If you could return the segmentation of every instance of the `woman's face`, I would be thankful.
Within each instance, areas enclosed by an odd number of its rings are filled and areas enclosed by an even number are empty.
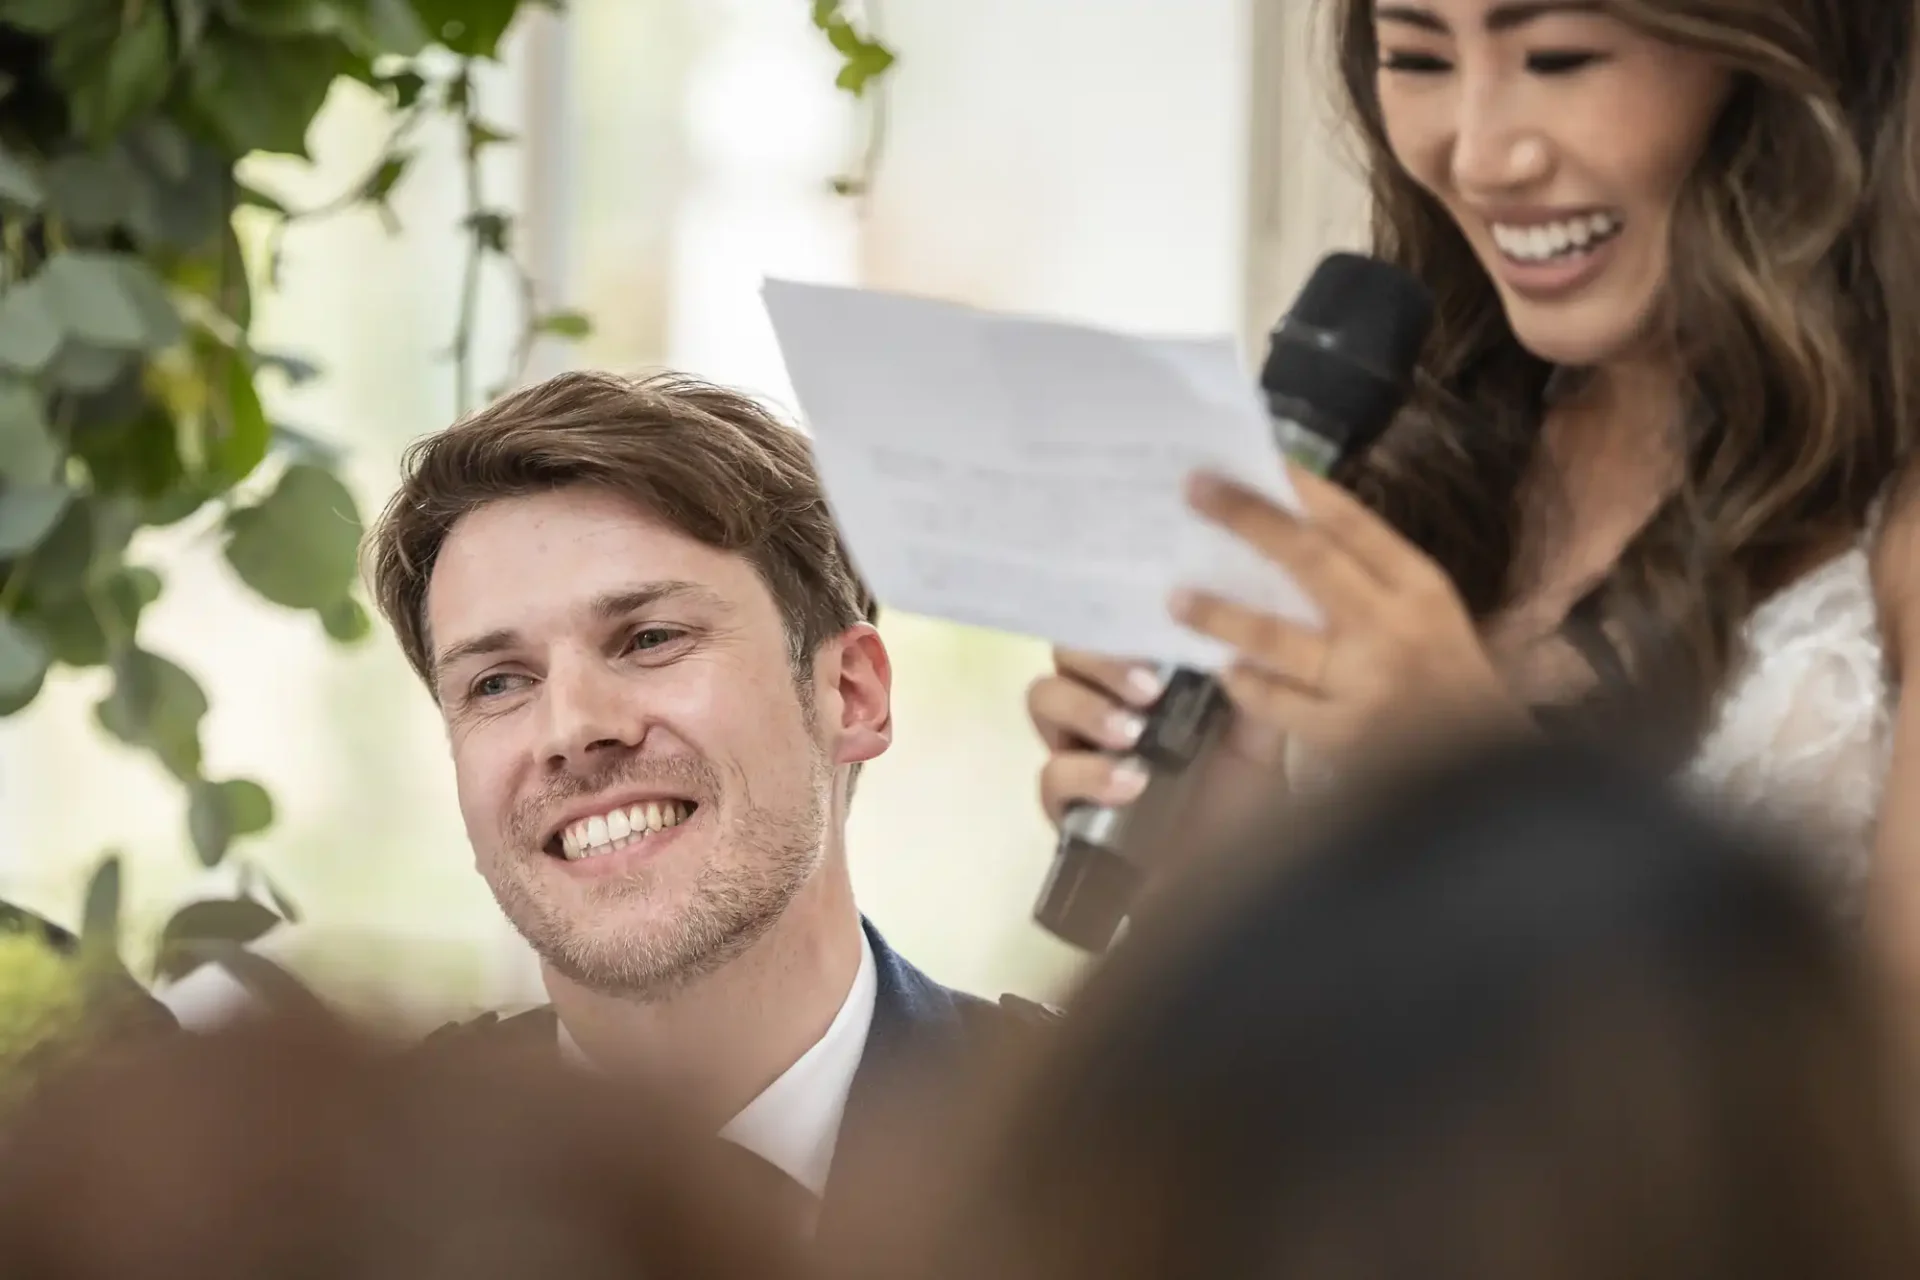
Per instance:
[[[1667,279],[1669,230],[1678,193],[1699,158],[1731,87],[1731,74],[1707,55],[1654,39],[1604,12],[1602,4],[1555,0],[1376,0],[1374,16],[1380,59],[1378,94],[1392,151],[1411,176],[1449,210],[1497,286],[1511,325],[1522,344],[1545,361],[1572,366],[1597,366],[1628,354],[1645,332]]]

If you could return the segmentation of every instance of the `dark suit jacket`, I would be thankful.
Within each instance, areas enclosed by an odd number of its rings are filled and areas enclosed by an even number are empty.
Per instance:
[[[828,1199],[841,1182],[839,1174],[881,1138],[873,1124],[875,1110],[895,1073],[916,1068],[938,1071],[962,1069],[970,1054],[1014,1027],[1048,1024],[1057,1016],[1052,1010],[1009,995],[996,1004],[936,983],[893,950],[874,926],[863,918],[862,924],[874,956],[876,971],[875,1007],[866,1045],[852,1084],[837,1146]],[[503,1018],[494,1014],[440,1029],[431,1040],[475,1034],[525,1034],[558,1045],[557,1017],[550,1005]]]

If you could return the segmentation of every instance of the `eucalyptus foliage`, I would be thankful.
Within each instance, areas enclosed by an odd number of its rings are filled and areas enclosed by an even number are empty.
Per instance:
[[[320,372],[298,357],[259,349],[249,340],[255,284],[273,285],[287,232],[309,219],[370,207],[391,224],[390,198],[406,175],[418,126],[436,113],[456,121],[466,164],[468,207],[458,228],[469,257],[450,357],[460,410],[473,406],[472,342],[479,277],[489,260],[516,274],[525,308],[517,362],[523,369],[537,336],[585,337],[589,321],[575,312],[544,312],[513,256],[511,212],[485,203],[478,173],[482,152],[509,139],[483,117],[474,79],[521,12],[557,0],[0,0],[0,717],[30,707],[56,669],[105,669],[111,686],[93,712],[104,733],[149,755],[187,791],[187,832],[208,867],[274,822],[273,799],[255,780],[208,774],[200,738],[210,703],[182,655],[161,654],[142,642],[141,617],[167,587],[162,573],[130,550],[141,530],[181,525],[217,536],[233,574],[266,602],[306,614],[333,640],[351,645],[371,630],[355,585],[362,516],[327,443],[269,419],[260,391],[273,377],[301,383]],[[239,179],[238,162],[256,151],[305,157],[309,129],[333,86],[344,77],[384,97],[396,127],[351,189],[311,209],[291,209]],[[216,947],[248,943],[291,913],[283,898],[260,882],[240,900],[190,903],[165,928],[156,972],[177,977]],[[842,57],[838,85],[859,98],[893,58],[832,0],[818,0],[812,20]],[[120,861],[107,858],[88,890],[88,929],[117,934]],[[276,219],[260,261],[249,264],[233,220],[248,205]]]

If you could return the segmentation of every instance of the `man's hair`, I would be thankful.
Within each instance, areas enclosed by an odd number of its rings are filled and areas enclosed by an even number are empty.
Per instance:
[[[458,520],[490,502],[580,485],[619,494],[699,543],[746,558],[768,588],[782,617],[797,678],[804,682],[811,656],[823,642],[876,613],[870,595],[858,578],[823,496],[807,438],[745,395],[672,373],[636,379],[598,372],[569,372],[512,394],[406,449],[401,485],[370,533],[365,554],[375,599],[416,671],[432,689],[432,643],[425,614],[428,588],[440,549]]]

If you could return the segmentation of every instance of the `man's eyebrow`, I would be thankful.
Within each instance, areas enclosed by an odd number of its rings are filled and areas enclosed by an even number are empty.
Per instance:
[[[604,593],[594,599],[587,608],[594,617],[609,621],[669,601],[683,601],[717,609],[726,609],[726,601],[703,584],[680,580],[662,580]],[[498,628],[451,644],[436,652],[432,660],[433,685],[438,688],[449,668],[474,658],[491,656],[514,649],[523,642],[520,633],[510,628]]]

